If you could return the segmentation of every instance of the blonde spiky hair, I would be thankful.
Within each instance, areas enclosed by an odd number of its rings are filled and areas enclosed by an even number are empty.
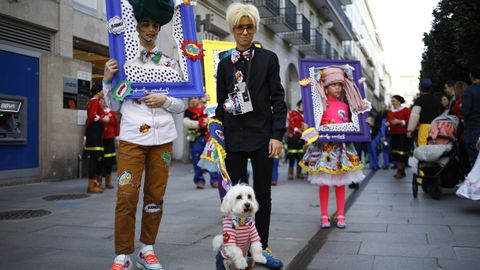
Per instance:
[[[242,17],[247,17],[251,19],[256,29],[258,30],[260,21],[260,18],[258,10],[255,6],[251,4],[246,4],[240,3],[236,2],[238,3],[232,3],[228,8],[226,14],[226,19],[228,23],[230,31],[232,31],[234,27],[234,26],[239,25],[238,24]]]

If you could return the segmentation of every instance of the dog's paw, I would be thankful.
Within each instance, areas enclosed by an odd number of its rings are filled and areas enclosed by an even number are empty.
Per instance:
[[[267,260],[265,256],[262,255],[264,254],[259,253],[261,254],[256,254],[252,255],[253,258],[255,262],[262,264],[266,264]]]
[[[247,262],[245,258],[240,258],[242,259],[235,260],[234,263],[235,268],[240,269],[246,269],[248,266]]]

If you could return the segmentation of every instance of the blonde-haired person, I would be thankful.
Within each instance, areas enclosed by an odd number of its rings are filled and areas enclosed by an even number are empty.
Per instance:
[[[268,243],[271,208],[271,185],[273,162],[273,158],[281,154],[283,149],[282,138],[286,130],[286,120],[287,108],[284,100],[285,94],[279,74],[280,69],[278,57],[275,53],[267,49],[255,47],[253,43],[255,33],[258,31],[260,17],[257,8],[251,4],[233,3],[227,9],[226,17],[230,31],[233,35],[236,42],[236,49],[232,51],[231,55],[222,59],[218,65],[217,76],[217,108],[214,116],[222,122],[224,129],[225,145],[227,153],[226,162],[227,170],[234,184],[241,182],[247,182],[247,160],[251,159],[253,174],[253,185],[260,207],[255,219],[256,225],[261,241],[264,255],[267,260],[265,266],[271,269],[279,269],[284,265],[280,260],[272,256],[271,252],[268,248]],[[222,269],[221,254],[217,259],[217,269]],[[241,99],[243,103],[237,103]],[[228,98],[229,102],[225,103]]]

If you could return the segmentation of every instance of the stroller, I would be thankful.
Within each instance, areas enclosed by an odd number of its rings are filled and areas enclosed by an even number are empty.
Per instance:
[[[422,190],[430,195],[432,199],[438,200],[442,192],[441,188],[454,188],[464,177],[464,170],[459,159],[458,143],[455,135],[459,123],[459,119],[453,115],[442,114],[433,120],[431,124],[427,141],[427,145],[417,147],[414,151],[414,156],[418,161],[417,172],[413,174],[412,185],[413,197],[417,198],[419,184]]]

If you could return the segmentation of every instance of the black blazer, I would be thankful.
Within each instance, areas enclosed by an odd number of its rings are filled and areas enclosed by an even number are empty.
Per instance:
[[[287,107],[284,99],[285,95],[284,89],[281,84],[281,80],[279,74],[280,67],[277,55],[274,52],[261,48],[250,47],[255,50],[251,65],[250,77],[248,87],[253,107],[253,111],[242,115],[234,115],[224,111],[223,106],[224,102],[228,98],[227,93],[233,92],[234,86],[234,66],[229,55],[220,61],[217,71],[217,105],[215,117],[223,123],[225,138],[226,150],[234,152],[250,152],[258,149],[268,143],[271,138],[276,139],[281,141],[283,136],[286,131],[286,121]],[[235,65],[237,70],[242,70],[246,81],[248,61],[241,58]]]

